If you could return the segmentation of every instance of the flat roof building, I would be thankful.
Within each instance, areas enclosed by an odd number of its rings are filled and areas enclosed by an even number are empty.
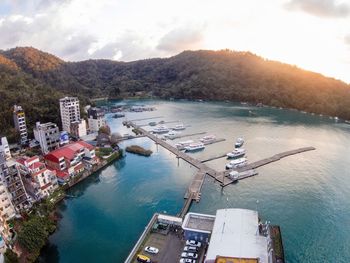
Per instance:
[[[43,153],[44,154],[49,153],[48,152],[58,148],[59,147],[60,139],[60,134],[58,126],[54,123],[51,122],[45,123],[36,122],[36,126],[33,131],[34,131],[34,135],[35,139],[39,142],[41,149]]]
[[[222,210],[217,210],[216,217],[212,232],[205,262],[207,263],[222,262],[229,262],[264,263],[268,263],[273,261],[269,261],[268,242],[268,237],[260,234],[259,227],[258,211],[244,209],[220,209]]]

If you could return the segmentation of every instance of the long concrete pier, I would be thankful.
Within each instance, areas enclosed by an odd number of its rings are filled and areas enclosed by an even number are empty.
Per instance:
[[[219,172],[211,168],[202,162],[210,161],[217,158],[211,158],[206,160],[200,160],[196,159],[181,151],[175,147],[169,144],[165,141],[146,130],[137,125],[131,121],[125,121],[124,124],[138,130],[138,131],[166,149],[176,155],[177,158],[180,158],[198,169],[197,173],[194,177],[184,197],[187,199],[181,212],[180,211],[180,215],[184,215],[187,211],[189,209],[190,205],[193,200],[200,201],[200,193],[206,174],[207,174],[219,182],[222,187],[226,186],[235,182],[228,176],[230,171],[225,171]],[[262,166],[279,160],[288,156],[308,151],[315,150],[315,147],[306,147],[284,152],[280,153],[268,158],[249,164],[244,167],[235,170],[239,172],[242,175],[237,179],[240,180],[253,176],[257,174],[254,169]],[[217,157],[220,158],[224,155]]]

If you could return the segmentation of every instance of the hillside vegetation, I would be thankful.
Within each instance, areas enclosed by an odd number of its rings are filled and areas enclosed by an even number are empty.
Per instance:
[[[9,133],[12,126],[12,119],[11,108],[14,103],[19,103],[25,108],[31,126],[37,120],[59,122],[58,98],[65,95],[74,95],[79,97],[83,104],[88,102],[89,98],[100,97],[120,98],[138,93],[164,98],[177,98],[215,100],[228,100],[247,101],[255,103],[262,103],[273,106],[292,108],[350,119],[350,86],[340,81],[330,78],[289,65],[264,59],[249,52],[235,52],[227,50],[217,51],[186,51],[172,57],[163,59],[149,59],[126,63],[107,60],[90,60],[78,62],[66,62],[52,55],[33,48],[17,48],[5,51],[0,51],[0,93],[2,100],[0,107],[0,134]]]

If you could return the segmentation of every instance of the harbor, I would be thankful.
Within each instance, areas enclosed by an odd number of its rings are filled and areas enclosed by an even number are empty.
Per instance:
[[[331,210],[329,201],[340,200],[336,205],[337,209],[342,208],[345,201],[342,197],[346,186],[346,172],[339,164],[332,161],[341,155],[334,156],[334,146],[345,134],[326,129],[324,123],[310,125],[299,120],[296,125],[287,121],[299,113],[292,111],[292,117],[277,109],[268,112],[273,116],[274,123],[261,122],[260,117],[264,115],[265,108],[259,109],[259,120],[252,123],[249,119],[243,123],[227,113],[226,105],[217,115],[217,106],[211,107],[211,103],[180,105],[186,110],[180,115],[169,114],[168,103],[164,103],[155,114],[131,115],[127,119],[143,118],[164,115],[164,120],[179,120],[185,124],[192,124],[184,133],[206,132],[226,139],[226,141],[208,146],[203,151],[187,154],[198,160],[202,160],[232,151],[232,142],[239,136],[244,137],[249,164],[285,151],[311,145],[315,147],[317,151],[300,154],[257,168],[258,175],[242,180],[223,188],[218,181],[206,174],[200,193],[201,197],[200,202],[193,201],[188,211],[215,215],[217,209],[228,207],[246,208],[259,211],[261,217],[281,226],[285,253],[287,261],[303,262],[307,258],[303,256],[306,249],[315,257],[309,262],[317,262],[330,253],[334,246],[325,247],[325,253],[316,251],[302,238],[298,239],[304,233],[324,244],[322,237],[328,233],[322,226],[333,229],[338,223],[324,220]],[[179,167],[175,155],[146,137],[123,141],[120,145],[123,149],[129,145],[137,144],[154,152],[153,156],[146,158],[127,154],[124,160],[119,161],[90,179],[76,186],[68,193],[77,197],[66,201],[64,207],[58,209],[63,216],[62,224],[51,239],[51,243],[57,246],[61,262],[79,261],[79,258],[87,262],[99,260],[97,256],[78,253],[80,244],[96,250],[96,254],[105,255],[101,262],[110,262],[116,259],[125,260],[154,213],[159,213],[176,216],[180,213],[185,202],[184,197],[198,169],[179,158]],[[131,133],[131,129],[121,125],[122,119],[110,119],[112,132]],[[223,171],[226,161],[225,157],[204,163],[218,172]],[[159,248],[159,257],[164,247],[160,246],[161,237],[159,232],[149,244]],[[196,113],[196,119],[189,113],[200,106],[199,111],[209,108],[209,118]],[[103,246],[94,246],[102,237],[109,242]],[[165,141],[173,146],[182,139]],[[205,135],[199,135],[183,139],[198,139]],[[82,225],[78,222],[83,222],[86,217],[92,218]],[[295,221],[306,223],[296,227]],[[206,124],[216,122],[215,128]],[[72,235],[78,237],[70,240],[66,238]],[[339,236],[337,240],[347,241],[343,237]],[[135,124],[147,123],[149,121],[140,121]],[[326,141],[330,137],[334,138],[333,142]],[[92,233],[88,229],[99,230]],[[297,239],[300,246],[293,243]],[[335,186],[337,190],[337,195],[333,190]],[[153,128],[145,127],[147,131]],[[340,179],[343,183],[338,185]],[[348,233],[346,226],[344,232]],[[344,147],[349,145],[345,142]]]
[[[142,125],[138,125],[134,122],[130,121],[124,121],[123,125],[134,128],[138,133],[147,137],[156,143],[157,147],[159,145],[174,154],[176,158],[181,159],[199,169],[193,177],[184,196],[185,201],[181,210],[177,215],[176,220],[183,222],[190,208],[193,201],[200,202],[201,198],[201,191],[206,175],[208,175],[220,183],[221,187],[225,187],[235,182],[257,175],[258,173],[255,169],[262,166],[278,161],[285,157],[309,151],[315,150],[315,147],[305,147],[279,153],[267,158],[239,167],[226,171],[217,171],[204,164],[217,159],[227,157],[228,154],[222,154],[201,160],[194,158],[182,150],[186,149],[186,147],[175,147],[168,143],[163,139],[142,128]],[[146,243],[154,244],[163,249],[164,242],[168,248],[166,254],[162,256],[152,257],[152,260],[156,261],[160,259],[167,262],[177,262],[181,253],[181,247],[185,244],[178,241],[179,237],[175,233],[175,241],[168,241],[173,239],[171,235],[160,243],[155,243],[150,236],[154,236],[151,225],[157,225],[155,219],[160,215],[156,214],[152,219],[136,245],[125,262],[137,262],[136,258],[141,254]],[[279,257],[275,255],[273,248],[270,256],[275,259],[269,262],[273,263],[277,262],[277,258],[279,258],[280,262],[284,262],[284,253],[282,248]],[[278,226],[270,227],[268,224],[266,227],[268,234],[265,234],[271,239],[272,232],[279,228]],[[217,139],[213,137],[206,143],[202,145],[208,145],[219,142],[225,141],[225,139]],[[236,143],[236,147],[241,147],[244,140],[240,138]],[[238,174],[234,179],[230,175],[231,171]],[[177,224],[169,224],[173,227],[181,227]],[[169,249],[169,243],[171,243],[173,248]],[[267,256],[266,259],[258,262],[267,262]],[[199,262],[203,262],[204,258],[201,258]],[[205,251],[209,248],[205,246]],[[282,243],[278,246],[282,247]],[[205,137],[210,139],[210,136]],[[177,247],[174,252],[174,247]],[[280,242],[282,242],[279,235]]]

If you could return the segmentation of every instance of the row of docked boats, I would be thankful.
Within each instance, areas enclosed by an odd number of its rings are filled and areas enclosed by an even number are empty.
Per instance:
[[[234,169],[244,167],[248,162],[247,158],[244,157],[246,153],[245,149],[239,147],[243,146],[244,142],[244,139],[242,138],[238,138],[235,143],[235,149],[231,152],[226,155],[228,159],[235,159],[226,164],[226,169]]]
[[[183,124],[180,124],[176,125],[176,126],[172,128],[168,128],[167,126],[163,125],[161,125],[153,129],[152,132],[156,134],[161,134],[168,133],[172,131],[178,131],[185,130],[186,128]]]
[[[176,144],[175,145],[178,149],[183,150],[183,149],[188,152],[192,152],[202,150],[204,149],[206,144],[210,144],[216,141],[216,136],[214,135],[208,135],[203,137],[198,141],[200,142],[195,142],[192,140],[183,141]]]

